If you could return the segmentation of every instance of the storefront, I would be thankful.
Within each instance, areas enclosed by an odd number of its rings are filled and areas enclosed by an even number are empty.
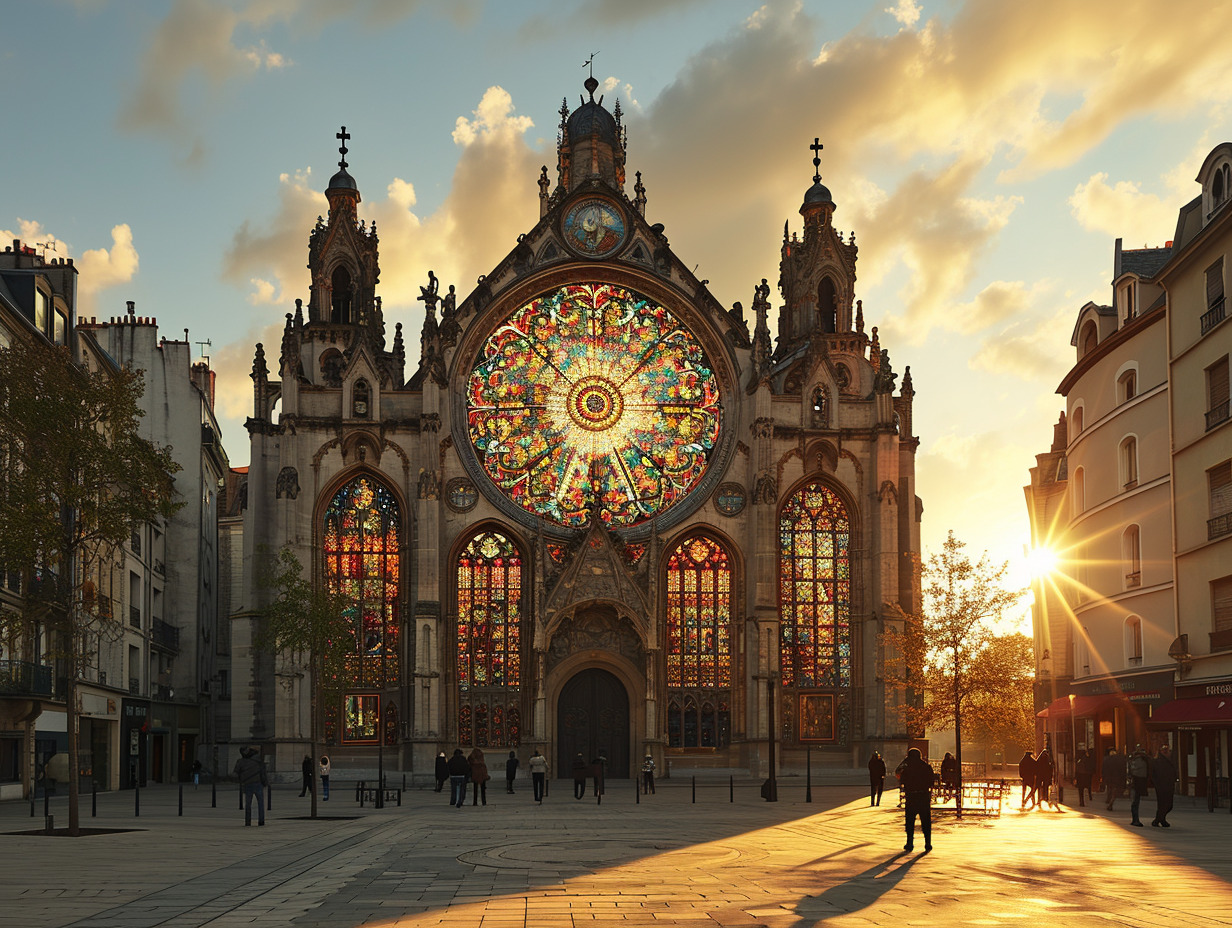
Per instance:
[[[1176,697],[1153,714],[1150,725],[1155,732],[1172,732],[1175,745],[1174,753],[1181,776],[1180,791],[1186,795],[1207,798],[1210,809],[1223,804],[1229,797],[1229,743],[1232,738],[1232,679],[1176,686]]]

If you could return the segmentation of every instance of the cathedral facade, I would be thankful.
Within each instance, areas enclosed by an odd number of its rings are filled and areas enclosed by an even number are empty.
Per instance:
[[[335,769],[398,769],[429,780],[439,750],[541,751],[560,775],[576,753],[607,756],[609,777],[631,776],[648,753],[663,771],[705,768],[765,775],[772,736],[783,765],[833,768],[862,767],[872,749],[900,753],[908,737],[898,710],[907,695],[883,684],[881,638],[899,606],[917,605],[920,503],[915,493],[911,372],[898,378],[855,296],[857,245],[832,227],[835,203],[816,171],[801,206],[802,230],[784,230],[776,318],[767,281],[754,282],[750,313],[722,306],[669,245],[662,225],[648,223],[640,173],[628,194],[622,112],[605,108],[592,78],[577,109],[562,105],[555,184],[541,172],[539,216],[467,295],[428,276],[418,358],[408,363],[400,324],[388,342],[379,295],[378,231],[359,217],[360,191],[343,158],[326,191],[330,212],[310,233],[311,297],[288,314],[278,355],[257,345],[244,530],[244,609],[232,616],[232,742],[261,742],[279,772],[296,772],[310,736],[308,677],[298,656],[267,654],[257,647],[266,597],[258,579],[262,562],[289,546],[320,587],[342,594],[354,641],[340,693],[324,700],[323,737]]]

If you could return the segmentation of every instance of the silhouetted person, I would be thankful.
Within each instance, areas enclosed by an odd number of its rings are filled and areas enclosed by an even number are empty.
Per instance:
[[[905,851],[913,851],[915,819],[919,816],[925,841],[925,851],[931,851],[931,791],[935,775],[933,768],[923,759],[919,749],[911,748],[902,767],[901,781],[905,796],[905,825],[907,840],[904,846]]]
[[[1019,762],[1019,770],[1022,787],[1021,807],[1026,809],[1029,799],[1033,806],[1036,798],[1035,775],[1035,758],[1031,751],[1026,751]]]
[[[1124,755],[1117,754],[1114,747],[1108,747],[1101,768],[1101,776],[1106,794],[1106,807],[1109,811],[1113,810],[1115,801],[1126,778],[1126,759]]]
[[[264,791],[268,784],[265,766],[259,757],[256,749],[247,746],[240,749],[241,756],[235,764],[234,771],[243,792],[245,807],[245,826],[251,826],[253,803],[255,798],[258,814],[258,824],[263,827],[265,806],[264,799]]]
[[[958,764],[952,753],[946,752],[941,763],[940,776],[942,789],[947,796],[955,793],[958,780]]]
[[[300,796],[302,798],[313,789],[314,763],[310,755],[305,755],[301,763],[301,772],[302,784]]]
[[[1151,763],[1151,777],[1156,791],[1157,805],[1157,812],[1151,824],[1154,826],[1171,827],[1166,817],[1173,808],[1176,782],[1178,778],[1178,770],[1172,758],[1169,745],[1165,744],[1160,747],[1157,755]]]
[[[546,777],[548,766],[546,758],[536,749],[529,760],[528,765],[532,775],[533,797],[536,802],[541,803],[543,798]]]
[[[1043,803],[1050,802],[1050,792],[1054,777],[1054,765],[1049,751],[1045,749],[1039,753],[1035,761],[1035,777],[1036,797],[1038,802]]]
[[[605,752],[601,750],[591,762],[595,796],[601,803],[601,798],[605,791],[605,778],[607,759]]]
[[[1128,773],[1131,784],[1131,825],[1138,827],[1144,826],[1139,817],[1140,800],[1147,792],[1150,773],[1150,761],[1144,749],[1138,744],[1128,762]]]
[[[467,757],[470,768],[470,778],[472,785],[472,805],[479,805],[482,798],[482,804],[486,806],[486,785],[490,776],[482,750],[476,746]]]
[[[1087,750],[1083,749],[1078,752],[1075,769],[1076,777],[1075,777],[1080,807],[1085,805],[1084,796],[1093,801],[1092,792],[1092,785],[1094,774],[1094,759]]]
[[[651,754],[647,753],[644,758],[641,768],[643,782],[642,787],[644,794],[652,794],[656,792],[655,781],[655,763]]]
[[[874,752],[870,758],[868,764],[870,787],[870,806],[879,806],[882,795],[886,773],[886,766],[884,760],[879,752]]]
[[[451,785],[451,804],[461,809],[464,804],[466,793],[466,784],[470,774],[470,764],[460,748],[456,748],[447,764],[447,768]]]
[[[589,773],[590,766],[586,761],[582,753],[578,752],[572,762],[572,772],[574,783],[574,791],[575,799],[581,800],[585,796],[586,782]]]
[[[511,750],[509,753],[505,768],[507,791],[510,795],[514,793],[513,785],[519,765],[519,761],[517,757],[516,752]]]
[[[441,792],[444,784],[449,778],[448,761],[443,751],[438,753],[435,763],[435,769],[434,774],[436,781],[435,792]]]

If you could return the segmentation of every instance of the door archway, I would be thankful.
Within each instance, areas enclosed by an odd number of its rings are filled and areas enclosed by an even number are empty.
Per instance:
[[[601,750],[608,759],[606,777],[625,778],[629,776],[630,713],[628,692],[622,682],[612,673],[600,668],[588,668],[577,673],[562,686],[557,705],[557,750],[556,769],[559,776],[568,776],[572,768],[572,759],[579,751],[590,762]]]

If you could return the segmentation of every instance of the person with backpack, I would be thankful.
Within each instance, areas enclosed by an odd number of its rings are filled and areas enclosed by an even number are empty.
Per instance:
[[[545,790],[545,784],[548,767],[546,758],[536,749],[528,763],[532,775],[533,797],[536,802],[541,804]]]
[[[265,766],[259,757],[257,750],[249,746],[244,746],[240,752],[241,756],[235,764],[234,771],[243,792],[246,826],[251,826],[253,802],[255,798],[258,812],[258,826],[265,826],[265,812],[264,791],[269,786]]]

